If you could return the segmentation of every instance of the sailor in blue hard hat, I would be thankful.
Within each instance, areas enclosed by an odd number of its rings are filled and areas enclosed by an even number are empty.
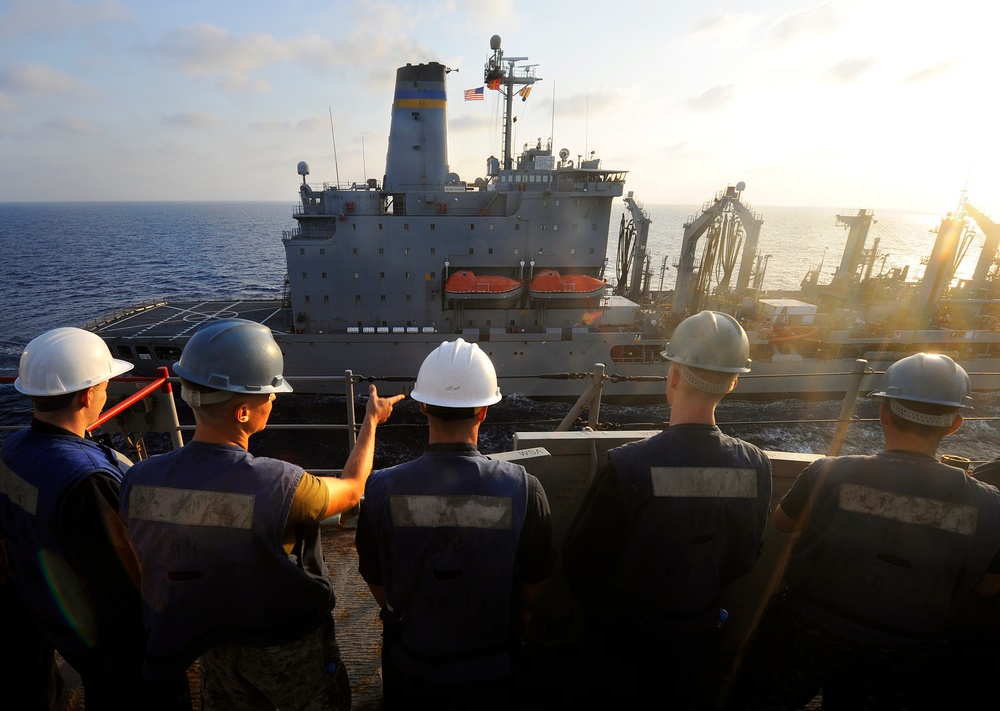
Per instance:
[[[382,399],[371,385],[365,419],[341,477],[317,477],[288,462],[249,454],[249,438],[266,426],[276,394],[293,391],[284,375],[282,351],[265,325],[237,318],[210,322],[191,336],[173,370],[182,378],[182,396],[195,413],[196,427],[193,439],[179,450],[149,458],[134,466],[122,488],[122,507],[142,569],[142,589],[150,603],[145,620],[148,633],[146,672],[152,679],[172,674],[200,659],[202,700],[206,708],[255,708],[260,707],[349,709],[351,685],[336,642],[332,612],[334,597],[321,546],[319,522],[357,505],[372,466],[376,426],[388,418],[401,395]]]
[[[801,473],[774,512],[773,521],[779,531],[799,534],[785,572],[787,588],[771,601],[745,659],[736,693],[737,709],[791,708],[822,691],[826,708],[910,708],[931,676],[931,651],[942,642],[954,610],[969,593],[994,594],[1000,590],[1000,492],[968,476],[967,470],[940,462],[935,455],[942,440],[962,426],[961,412],[971,407],[971,383],[966,371],[945,354],[918,353],[895,362],[887,369],[874,396],[880,399],[880,420],[886,443],[878,454],[820,458]]]
[[[728,615],[719,598],[728,585],[752,568],[758,556],[768,516],[771,493],[771,464],[758,447],[723,433],[715,422],[715,406],[736,387],[738,376],[750,370],[748,335],[730,314],[704,310],[683,320],[674,330],[663,356],[669,360],[666,395],[670,408],[670,427],[654,436],[609,450],[563,542],[562,559],[569,585],[586,606],[585,648],[602,648],[606,666],[586,687],[594,707],[643,708],[653,699],[665,708],[708,708],[713,704],[703,691],[713,686],[707,681]]]

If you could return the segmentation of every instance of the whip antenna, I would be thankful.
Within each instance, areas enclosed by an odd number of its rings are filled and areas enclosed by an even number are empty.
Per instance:
[[[337,154],[335,136],[333,120],[332,115],[332,107],[329,107],[330,124],[331,128],[331,134],[333,142],[333,147],[334,153],[337,184],[338,190],[340,185],[339,174],[339,166],[337,158]]]

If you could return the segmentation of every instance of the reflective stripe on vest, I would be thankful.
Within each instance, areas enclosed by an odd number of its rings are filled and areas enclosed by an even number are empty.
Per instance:
[[[447,527],[457,527],[502,530],[509,530],[512,525],[512,502],[510,498],[475,495],[430,496],[422,495],[395,495],[390,497],[390,506],[392,522],[395,526],[436,528]]]
[[[839,494],[838,507],[846,511],[875,516],[904,523],[922,525],[968,536],[975,535],[978,519],[978,511],[976,507],[931,499],[905,495],[856,484],[844,484]]]
[[[249,494],[172,488],[156,486],[135,485],[129,495],[129,514],[130,518],[186,525],[214,526],[243,529],[248,529],[252,527],[255,497]]]
[[[755,498],[757,494],[757,470],[746,468],[707,467],[652,467],[650,471],[654,496],[683,498],[696,497]]]
[[[38,494],[38,488],[32,484],[26,481],[1,462],[0,463],[0,491],[8,497],[12,503],[33,516],[37,514]]]

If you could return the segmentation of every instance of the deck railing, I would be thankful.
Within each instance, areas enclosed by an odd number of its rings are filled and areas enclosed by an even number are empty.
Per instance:
[[[124,437],[133,458],[144,459],[147,454],[140,440],[145,434],[160,433],[168,434],[171,448],[183,446],[183,432],[195,430],[194,424],[181,424],[171,386],[180,379],[169,376],[166,368],[159,368],[157,378],[129,377],[114,378],[109,385],[112,400],[119,398],[88,430],[94,432],[102,428]],[[607,385],[625,381],[642,380],[665,380],[666,376],[639,376],[629,377],[606,374],[604,364],[596,363],[592,373],[561,373],[538,377],[569,377],[587,381],[580,396],[559,423],[553,426],[553,431],[568,431],[575,428],[598,430],[607,423],[601,423],[601,398]],[[868,367],[867,361],[858,358],[849,372],[850,380],[838,417],[834,419],[801,419],[748,422],[720,421],[719,426],[770,425],[801,425],[834,424],[835,429],[826,453],[829,457],[839,455],[852,424],[872,421],[858,418],[855,413],[863,378],[880,374]],[[355,385],[367,381],[414,381],[412,377],[371,378],[355,375],[350,369],[341,376],[308,376],[287,378],[293,384],[342,382],[345,393],[345,415],[342,422],[283,422],[269,421],[265,431],[345,431],[349,448],[353,448],[358,430],[354,407]],[[308,467],[309,471],[318,474],[337,474],[342,470]],[[0,426],[0,432],[20,429],[24,424]],[[0,385],[13,383],[15,377],[0,377]],[[996,420],[992,417],[969,417],[965,420]],[[585,424],[579,419],[586,410],[587,417]]]

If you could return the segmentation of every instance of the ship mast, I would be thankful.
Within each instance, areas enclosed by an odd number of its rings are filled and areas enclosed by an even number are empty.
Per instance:
[[[519,61],[527,61],[528,57],[505,57],[501,48],[501,39],[498,34],[491,37],[490,43],[493,54],[485,65],[484,80],[489,89],[500,91],[505,95],[504,126],[503,170],[511,170],[513,161],[511,148],[512,136],[512,105],[515,86],[528,86],[533,84],[538,80],[534,75],[532,67],[522,67],[523,76],[516,76],[515,63]],[[504,62],[508,63],[505,70]]]

